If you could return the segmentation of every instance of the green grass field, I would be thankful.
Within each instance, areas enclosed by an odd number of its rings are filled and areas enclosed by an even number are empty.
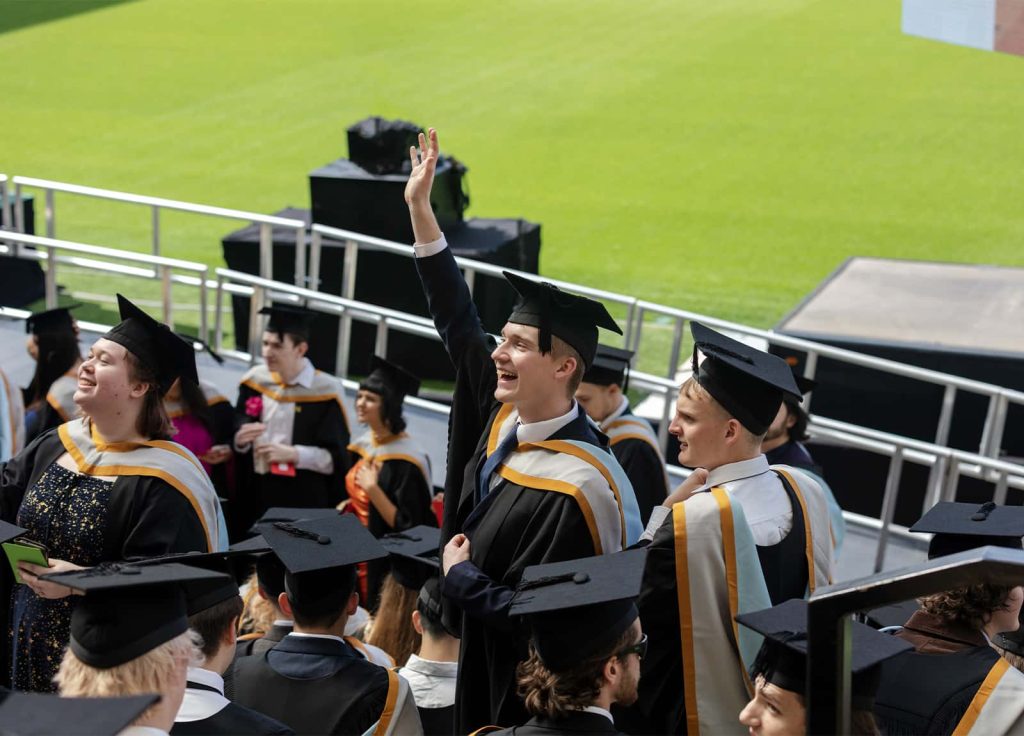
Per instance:
[[[308,205],[307,172],[346,152],[344,127],[371,113],[437,126],[443,147],[469,164],[474,216],[523,216],[543,223],[542,273],[758,325],[771,325],[849,255],[1024,265],[1020,125],[1024,117],[1024,60],[902,36],[899,0],[727,0],[451,2],[343,2],[335,0],[145,0],[127,1],[0,0],[1,112],[0,171],[257,211]],[[148,210],[58,195],[58,236],[117,247],[148,249]],[[220,264],[219,237],[236,226],[230,222],[166,215],[163,254]],[[110,291],[109,280],[90,287]]]

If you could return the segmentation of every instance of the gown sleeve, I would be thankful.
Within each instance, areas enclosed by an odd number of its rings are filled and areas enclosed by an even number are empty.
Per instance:
[[[0,462],[0,518],[13,524],[25,495],[38,462],[45,462],[47,466],[61,454],[62,448],[54,446],[55,441],[59,444],[54,431],[48,431],[38,436],[23,450],[17,455],[4,462]]]
[[[207,538],[200,518],[187,497],[161,479],[133,476],[119,479],[111,495],[111,524],[119,533],[111,536],[120,540],[120,550],[112,550],[112,559],[126,559],[157,556],[175,552],[207,551]]]
[[[436,518],[431,507],[432,499],[432,488],[428,487],[421,471],[413,463],[398,459],[386,460],[381,470],[383,478],[379,479],[379,484],[396,508],[393,531],[401,531],[419,525],[436,526]]]

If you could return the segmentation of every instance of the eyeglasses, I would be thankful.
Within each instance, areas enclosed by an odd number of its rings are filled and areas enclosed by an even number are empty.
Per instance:
[[[622,649],[617,652],[615,656],[622,658],[633,653],[637,654],[638,659],[642,660],[646,656],[648,645],[648,638],[646,634],[643,634],[639,642],[631,646]]]

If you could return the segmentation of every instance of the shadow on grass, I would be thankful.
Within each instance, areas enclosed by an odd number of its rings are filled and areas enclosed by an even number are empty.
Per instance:
[[[0,34],[108,7],[134,1],[135,0],[0,0]]]

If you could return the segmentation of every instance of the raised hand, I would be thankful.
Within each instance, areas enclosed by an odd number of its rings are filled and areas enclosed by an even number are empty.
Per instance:
[[[410,147],[410,155],[412,170],[405,189],[405,201],[410,205],[426,203],[429,208],[429,198],[439,153],[438,137],[435,128],[430,128],[428,132],[429,142],[422,132],[419,135],[419,148]]]

